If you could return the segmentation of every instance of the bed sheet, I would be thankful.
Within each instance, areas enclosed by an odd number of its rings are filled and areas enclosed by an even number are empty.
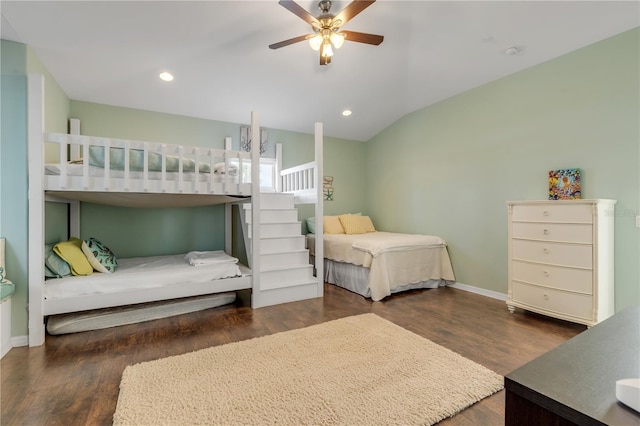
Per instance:
[[[118,269],[113,273],[94,273],[88,276],[75,276],[46,280],[44,287],[44,293],[45,299],[61,299],[78,296],[109,293],[116,293],[136,289],[150,289],[169,286],[178,286],[189,283],[214,281],[220,279],[235,277],[242,275],[239,265],[233,261],[209,265],[191,266],[185,259],[185,254],[129,258],[118,259]]]
[[[391,294],[399,287],[431,280],[455,281],[455,277],[447,250],[446,241],[436,236],[382,232],[375,232],[364,234],[355,235],[337,234],[323,234],[324,255],[326,259],[362,266],[370,269],[369,276],[369,284],[372,300],[378,301]],[[314,256],[315,242],[315,235],[307,234],[309,251]]]

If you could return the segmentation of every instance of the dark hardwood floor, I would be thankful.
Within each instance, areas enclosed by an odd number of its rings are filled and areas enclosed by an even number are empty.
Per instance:
[[[583,331],[586,327],[516,310],[516,314],[509,314],[505,302],[451,288],[412,291],[390,297],[381,302],[372,302],[360,296],[331,285],[324,285],[326,297],[253,310],[240,297],[236,304],[154,321],[102,330],[58,336],[47,336],[45,345],[33,348],[21,347],[12,349],[1,361],[1,425],[110,425],[115,410],[121,374],[127,365],[307,326],[352,315],[372,312],[504,375]],[[504,425],[504,390],[443,421],[440,425]]]

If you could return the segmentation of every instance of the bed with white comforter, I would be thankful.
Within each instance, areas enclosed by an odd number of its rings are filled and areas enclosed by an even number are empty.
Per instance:
[[[438,236],[379,232],[352,235],[344,234],[324,234],[325,281],[344,287],[377,301],[397,292],[415,288],[432,288],[456,281],[448,253],[446,241]],[[307,234],[308,246],[312,255],[313,253],[315,234]]]

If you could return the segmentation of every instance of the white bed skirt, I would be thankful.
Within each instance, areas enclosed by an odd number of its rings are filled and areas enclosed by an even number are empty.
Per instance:
[[[369,277],[370,269],[361,266],[325,259],[324,264],[324,278],[325,282],[336,285],[361,295],[367,298],[371,298],[371,290],[369,286]],[[398,286],[390,290],[392,294],[414,289],[435,288],[453,283],[442,279],[430,279],[430,280]]]

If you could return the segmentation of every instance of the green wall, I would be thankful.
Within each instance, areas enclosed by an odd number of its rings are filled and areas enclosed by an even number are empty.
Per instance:
[[[23,44],[5,40],[0,40],[2,72],[1,85],[1,100],[2,104],[1,119],[2,126],[1,135],[0,161],[1,165],[0,174],[0,235],[6,238],[6,262],[8,278],[16,284],[16,291],[12,299],[12,336],[26,336],[28,319],[27,305],[28,293],[28,202],[27,196],[28,180],[27,145],[27,73],[36,72],[42,74],[45,80],[45,107],[49,112],[45,120],[45,130],[50,131],[66,131],[66,119],[69,108],[69,100],[55,81],[29,47]]]
[[[381,230],[438,234],[447,240],[455,274],[458,282],[501,293],[507,293],[507,200],[547,199],[547,174],[549,170],[576,167],[583,170],[583,198],[609,198],[617,200],[615,224],[615,285],[617,309],[640,302],[640,231],[635,226],[635,216],[639,214],[640,100],[640,29],[630,31],[443,101],[403,117],[368,142],[366,151],[367,197],[366,210]]]
[[[26,309],[28,293],[27,280],[28,263],[27,224],[27,155],[26,151],[27,129],[27,82],[26,78],[27,58],[26,45],[2,40],[0,45],[1,61],[1,87],[0,178],[0,236],[6,237],[5,259],[7,278],[16,285],[16,290],[12,298],[12,335],[26,335]]]

